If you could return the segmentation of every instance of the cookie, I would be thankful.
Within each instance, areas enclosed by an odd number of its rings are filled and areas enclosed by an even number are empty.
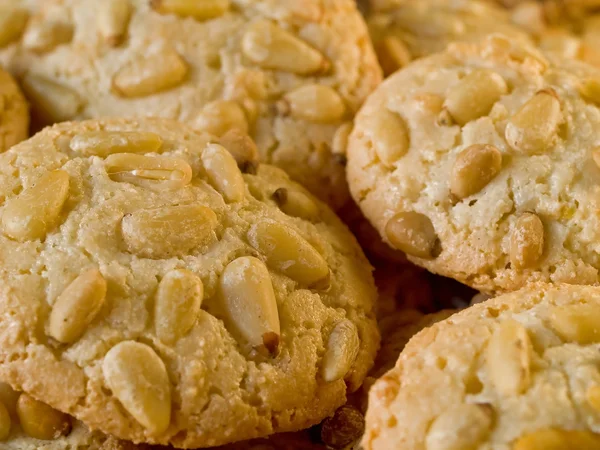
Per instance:
[[[38,122],[45,123],[118,115],[123,117],[158,116],[180,120],[197,129],[219,135],[233,127],[249,131],[259,146],[262,160],[277,165],[334,207],[341,206],[348,198],[342,158],[333,151],[336,131],[353,117],[356,110],[382,78],[363,20],[352,0],[263,1],[219,0],[194,1],[152,0],[30,0],[0,9],[0,18],[13,24],[0,37],[0,61],[21,78]]]
[[[448,44],[454,41],[471,41],[478,40],[490,33],[503,33],[515,39],[529,41],[528,36],[518,27],[512,24],[509,13],[500,6],[478,0],[374,0],[367,18],[370,33],[381,65],[386,76],[405,66],[411,61],[445,49]]]
[[[368,100],[357,117],[348,152],[348,176],[353,196],[363,212],[387,243],[407,253],[411,261],[435,273],[454,278],[478,290],[489,292],[515,290],[531,281],[569,282],[575,284],[593,284],[599,281],[600,260],[596,248],[600,223],[596,214],[600,156],[598,134],[593,130],[600,130],[600,72],[590,66],[572,61],[548,59],[534,49],[499,36],[491,36],[478,43],[453,44],[447,51],[416,62],[387,80]]]
[[[0,67],[0,152],[3,152],[12,146],[28,137],[29,119],[28,105],[21,91],[11,76]]]
[[[367,415],[367,429],[363,443],[365,450],[398,448],[407,449],[471,449],[475,450],[584,449],[600,449],[599,419],[600,415],[600,388],[598,319],[600,308],[600,288],[587,286],[555,285],[536,283],[524,289],[500,296],[462,311],[416,335],[404,349],[395,368],[379,379],[371,390]]]
[[[308,427],[323,420],[345,402],[347,389],[357,390],[372,364],[379,340],[373,307],[376,296],[370,266],[355,239],[331,211],[278,168],[263,164],[242,175],[233,156],[212,137],[166,119],[109,119],[55,125],[0,155],[0,191],[6,200],[1,208],[0,258],[3,262],[0,287],[0,379],[94,428],[120,439],[190,448],[212,446]],[[239,155],[241,149],[231,144],[229,149]]]

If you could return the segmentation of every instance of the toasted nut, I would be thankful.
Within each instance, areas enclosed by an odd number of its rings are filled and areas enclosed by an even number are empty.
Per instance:
[[[329,123],[341,120],[345,113],[346,108],[342,99],[338,93],[330,87],[322,85],[313,84],[309,84],[296,89],[286,94],[282,100],[278,103],[279,112],[285,115],[289,114],[293,117],[308,121],[320,123]]]
[[[311,221],[316,220],[319,216],[319,209],[317,205],[308,195],[296,190],[290,190],[286,188],[278,188],[273,194],[273,198],[279,207],[285,214]]]
[[[0,441],[6,440],[9,436],[11,428],[11,419],[8,410],[4,404],[0,402]]]
[[[512,265],[517,269],[523,269],[530,268],[536,265],[543,253],[544,247],[544,227],[539,217],[533,213],[523,213],[517,220],[511,236],[510,247],[510,260]]]
[[[189,69],[187,64],[179,54],[173,50],[165,49],[158,53],[138,59],[133,60],[119,70],[114,76],[112,82],[113,91],[120,96],[125,97],[142,97],[151,95],[176,87],[182,83],[187,75]]]
[[[409,64],[411,62],[412,58],[410,51],[406,45],[398,38],[394,36],[387,36],[377,44],[376,48],[377,56],[386,77]]]
[[[182,17],[192,17],[198,20],[205,20],[221,16],[230,8],[230,0],[150,0],[151,6],[158,12],[162,14],[175,14]]]
[[[259,161],[259,156],[257,147],[251,137],[238,129],[231,129],[220,137],[219,143],[232,154],[238,166],[243,173],[248,173],[255,174]]]
[[[550,324],[552,328],[561,338],[567,342],[574,342],[583,345],[594,344],[600,342],[600,321],[599,308],[591,304],[578,304],[567,306],[556,306],[552,308],[549,317]]]
[[[331,148],[333,155],[346,155],[349,137],[352,131],[353,127],[352,122],[346,122],[338,127],[334,135]]]
[[[20,393],[13,390],[9,384],[0,381],[0,402],[4,405],[8,412],[12,420],[18,420],[18,416],[16,410],[17,403]]]
[[[204,206],[191,204],[191,205],[170,206],[154,209],[137,211],[124,217],[121,223],[121,230],[125,248],[130,252],[146,258],[160,259],[183,255],[192,250],[209,242],[218,224],[217,215],[209,208]]]
[[[221,136],[230,130],[234,129],[238,129],[247,134],[249,128],[244,111],[236,102],[232,101],[218,100],[206,104],[196,119],[194,124],[194,128],[203,131],[207,132],[216,136]]]
[[[189,184],[192,178],[192,170],[189,164],[183,159],[175,158],[146,156],[133,153],[116,153],[108,156],[105,160],[105,164],[106,172],[113,181],[130,183],[141,187],[165,189],[178,189]]]
[[[78,339],[84,332],[86,328],[95,318],[104,303],[107,289],[107,285],[101,273],[95,268],[84,272],[72,281],[59,296],[53,306],[49,321],[49,335],[60,342],[65,343],[71,343]]]
[[[593,79],[588,79],[583,81],[579,87],[581,95],[586,99],[596,104],[600,105],[600,79],[595,79],[591,78]]]
[[[481,190],[500,172],[502,163],[502,154],[497,148],[491,145],[483,144],[475,144],[468,147],[459,153],[453,166],[450,183],[450,192],[461,199],[473,195]]]
[[[189,331],[196,321],[200,310],[204,292],[202,280],[192,272],[180,269],[168,272],[159,283],[155,301],[155,311],[156,333],[159,339],[166,344],[172,344]]]
[[[492,424],[493,412],[490,405],[484,404],[457,404],[445,411],[436,418],[431,425],[425,440],[427,450],[476,450],[489,434],[491,430]]]
[[[556,137],[558,126],[562,119],[561,105],[554,91],[549,89],[538,92],[515,113],[506,125],[505,136],[507,143],[515,150],[527,154],[536,154],[546,151],[553,143]]]
[[[27,28],[22,38],[22,44],[24,48],[36,53],[44,53],[52,50],[59,45],[67,43],[71,41],[73,36],[73,26],[69,23],[63,21],[49,20],[35,20]]]
[[[19,398],[17,404],[17,413],[21,427],[25,433],[31,437],[42,440],[49,440],[56,439],[69,433],[71,429],[71,421],[68,415],[54,409],[46,404],[36,400],[23,392]]]
[[[385,227],[385,234],[392,247],[402,251],[409,255],[421,258],[433,258],[437,237],[433,224],[427,216],[413,211],[399,212],[388,221]]]
[[[18,7],[14,2],[4,4],[0,5],[0,48],[4,47],[16,40],[20,37],[24,30],[29,17],[28,11],[23,8]]]
[[[532,345],[527,330],[520,324],[513,320],[507,320],[500,323],[499,327],[495,330],[489,341],[486,359],[489,377],[499,393],[506,396],[512,396],[523,393],[529,386],[531,381],[531,359]]]
[[[59,122],[72,119],[78,115],[84,106],[84,102],[77,92],[53,80],[41,76],[27,73],[22,81],[23,90],[27,97],[32,103],[33,107],[43,116],[43,120],[50,122]]]
[[[330,275],[327,263],[321,255],[299,234],[288,226],[272,221],[261,221],[251,227],[248,233],[248,239],[251,245],[265,255],[268,265],[296,281],[310,287],[318,283]]]
[[[170,383],[166,368],[163,362],[153,349],[147,345],[133,341],[123,341],[111,348],[105,356],[102,368],[104,377],[107,385],[126,410],[143,426],[155,435],[163,432],[169,427],[171,412],[171,400]]]
[[[99,33],[109,46],[116,46],[120,45],[126,36],[132,12],[130,0],[105,0],[99,4],[99,9],[97,13],[97,24]]]
[[[25,189],[19,196],[8,201],[2,214],[2,224],[5,234],[14,239],[21,241],[45,238],[46,234],[57,222],[63,206],[68,196],[69,190],[69,174],[62,170],[55,170],[44,174],[37,180],[36,184]]]
[[[321,53],[289,32],[266,20],[259,20],[250,25],[242,40],[242,50],[245,56],[253,62],[266,69],[280,70],[303,75],[312,74],[328,70],[330,63]]]
[[[161,147],[163,142],[161,137],[155,133],[138,131],[89,131],[77,135],[72,138],[70,142],[70,148],[75,152],[85,155],[95,155],[103,157],[116,153],[150,153],[157,152]]]
[[[456,123],[463,125],[471,121],[488,114],[494,105],[508,90],[505,80],[498,74],[490,70],[484,69],[477,69],[466,76],[456,85],[451,88],[448,94],[444,105]]]
[[[218,144],[208,144],[201,156],[202,162],[210,183],[218,192],[222,194],[226,201],[231,202],[238,202],[244,199],[245,191],[245,183],[242,175],[233,156],[224,148]]]
[[[588,388],[586,392],[586,399],[590,406],[596,411],[600,412],[600,385],[593,385]]]
[[[564,430],[556,428],[549,428],[545,429],[540,429],[524,435],[517,439],[513,445],[512,450],[556,450],[593,449],[600,448],[600,435],[588,431],[574,430]]]
[[[409,149],[409,132],[403,118],[398,114],[384,108],[371,116],[366,118],[366,124],[364,130],[365,134],[371,141],[377,155],[383,164],[387,166],[391,166],[399,159],[407,153]]]
[[[253,346],[259,347],[263,346],[272,353],[275,353],[279,344],[280,330],[280,324],[276,299],[269,272],[264,263],[255,257],[240,257],[229,263],[223,272],[220,281],[220,286],[227,314],[242,336]]]
[[[579,59],[578,57],[581,51],[582,47],[580,39],[577,37],[570,35],[568,31],[564,30],[552,30],[552,32],[546,32],[541,35],[539,39],[539,48],[547,53],[552,53],[560,56],[564,58],[575,59]]]
[[[364,432],[365,428],[365,420],[363,414],[356,408],[350,405],[343,405],[335,411],[334,415],[324,420],[321,426],[321,440],[328,446],[335,449],[344,449],[360,439]]]
[[[321,372],[323,379],[327,382],[333,382],[344,378],[354,363],[360,347],[360,340],[358,335],[358,331],[354,323],[347,319],[343,319],[335,325],[328,339],[325,352],[322,363]]]

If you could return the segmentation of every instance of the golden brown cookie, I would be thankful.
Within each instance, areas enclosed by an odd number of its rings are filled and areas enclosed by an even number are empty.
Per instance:
[[[0,255],[0,379],[97,429],[121,439],[191,448],[209,446],[305,428],[323,420],[346,401],[346,390],[357,390],[372,364],[379,341],[373,309],[376,295],[369,264],[352,235],[332,212],[279,169],[264,164],[243,175],[231,153],[208,134],[199,134],[177,122],[162,119],[109,119],[56,125],[0,155],[0,191],[6,199],[1,208]],[[229,149],[239,157],[239,148],[230,143]]]

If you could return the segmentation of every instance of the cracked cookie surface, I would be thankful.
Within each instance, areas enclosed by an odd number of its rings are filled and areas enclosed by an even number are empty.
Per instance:
[[[0,66],[0,152],[3,152],[12,146],[28,137],[29,121],[29,111],[27,103],[20,89],[10,74],[5,71]]]
[[[38,122],[51,123],[74,119],[114,116],[159,116],[183,121],[199,130],[220,134],[228,125],[250,132],[260,148],[262,160],[285,169],[291,176],[334,207],[343,205],[348,197],[342,159],[331,150],[338,127],[350,120],[360,105],[382,78],[363,19],[352,0],[267,1],[245,0],[206,0],[202,1],[142,0],[24,0],[3,5],[0,9],[0,19],[12,23],[0,36],[0,62],[20,77]]]
[[[548,59],[533,49],[497,35],[476,43],[452,44],[447,51],[419,61],[385,81],[369,99],[358,115],[349,141],[348,174],[352,194],[363,212],[387,243],[409,255],[409,259],[435,273],[451,277],[484,292],[515,290],[531,281],[544,281],[593,284],[599,281],[598,234],[600,223],[596,213],[600,156],[596,130],[600,128],[600,72],[593,67],[573,61]]]
[[[379,340],[373,308],[376,295],[370,266],[355,240],[331,210],[273,166],[239,164],[249,170],[242,174],[233,156],[210,135],[200,134],[181,124],[163,119],[115,119],[55,125],[0,155],[0,189],[2,193],[0,251],[0,379],[99,430],[122,439],[186,447],[209,446],[305,428],[321,421],[346,401],[346,390],[357,390],[372,364]],[[233,144],[228,149],[240,156]]]
[[[557,448],[595,449],[600,446],[600,389],[598,315],[600,308],[600,288],[596,287],[535,283],[528,287],[473,306],[417,334],[405,347],[395,368],[378,380],[370,391],[367,428],[363,444],[366,450],[397,448],[424,449],[523,450]]]

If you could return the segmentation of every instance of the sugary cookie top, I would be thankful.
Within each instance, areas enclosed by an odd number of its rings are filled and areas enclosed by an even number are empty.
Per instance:
[[[279,166],[333,206],[341,206],[348,198],[344,175],[344,157],[335,152],[340,138],[334,139],[337,129],[352,118],[356,110],[382,78],[364,23],[353,0],[260,0],[88,0],[23,0],[0,3],[0,62],[22,79],[25,92],[32,103],[36,119],[44,124],[74,119],[110,116],[158,116],[181,120],[197,129],[219,134],[233,126],[249,131],[260,147],[262,160]]]
[[[345,402],[346,386],[355,391],[372,364],[379,338],[372,309],[376,295],[369,264],[351,234],[330,210],[276,167],[239,162],[247,173],[240,171],[232,153],[239,157],[245,148],[228,141],[228,151],[208,134],[198,134],[178,123],[159,119],[118,119],[61,124],[44,130],[0,156],[0,191],[3,201],[0,211],[0,379],[97,429],[122,439],[192,447],[215,445],[306,427],[320,421]]]
[[[538,284],[471,307],[417,334],[405,347],[395,368],[378,380],[370,391],[367,429],[363,442],[365,449],[481,450],[600,449],[600,313],[600,287]]]
[[[384,73],[388,75],[405,66],[411,61],[445,49],[448,44],[454,41],[472,41],[480,39],[489,33],[500,32],[517,39],[528,40],[525,33],[511,23],[509,13],[499,6],[492,3],[476,0],[372,0],[370,11],[367,15],[368,26]]]
[[[27,103],[21,91],[11,76],[0,67],[0,152],[2,152],[19,142],[27,138],[29,126],[29,112]]]
[[[407,253],[412,261],[436,273],[452,277],[479,290],[490,291],[515,290],[531,280],[591,284],[598,282],[600,230],[600,218],[597,214],[600,172],[600,72],[590,66],[571,61],[549,60],[534,50],[494,34],[479,43],[452,44],[447,51],[419,61],[385,81],[369,99],[357,117],[349,145],[348,177],[353,195],[363,212],[390,245]]]

